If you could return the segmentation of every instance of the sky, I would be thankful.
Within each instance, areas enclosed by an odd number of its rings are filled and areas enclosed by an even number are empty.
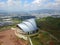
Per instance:
[[[46,9],[60,9],[60,0],[0,0],[0,10],[13,11],[28,11],[33,10]]]

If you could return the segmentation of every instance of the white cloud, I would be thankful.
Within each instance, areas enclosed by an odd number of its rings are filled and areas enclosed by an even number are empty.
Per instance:
[[[37,4],[41,4],[39,3],[42,2],[42,0],[35,0],[31,3]]]
[[[49,0],[34,0],[31,3],[27,3],[28,1],[26,0],[24,1],[24,3],[22,2],[22,0],[8,0],[7,2],[0,2],[0,8],[3,8],[7,10],[37,10],[37,9],[52,8],[53,9],[55,8],[56,9],[60,8],[60,0],[56,0],[54,2],[49,2]],[[47,2],[47,4],[45,4]],[[23,4],[22,4],[23,3]]]
[[[0,2],[0,7],[4,7],[5,3],[4,2]]]
[[[33,10],[40,9],[46,9],[44,8],[48,9],[47,8],[55,9],[59,9],[60,7],[60,0],[56,0],[53,2],[48,1],[50,0],[35,0],[32,2],[33,3],[29,5],[31,6],[30,9],[35,9]],[[46,3],[47,3],[47,4],[46,5]]]
[[[21,8],[21,1],[19,0],[8,0],[6,3],[7,8],[6,6],[7,9],[5,10],[11,10],[9,11],[13,10],[11,11],[18,10]]]
[[[52,4],[51,2],[46,5],[46,8],[58,9],[60,8],[60,0],[55,0]]]
[[[7,6],[8,5],[10,6],[14,4],[14,1],[12,0],[8,0],[7,2]]]

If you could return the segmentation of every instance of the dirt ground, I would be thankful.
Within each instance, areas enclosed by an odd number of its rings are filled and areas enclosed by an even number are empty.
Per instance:
[[[0,45],[28,45],[28,41],[25,41],[21,39],[18,39],[15,35],[13,30],[4,30],[6,31],[1,31],[0,34]]]

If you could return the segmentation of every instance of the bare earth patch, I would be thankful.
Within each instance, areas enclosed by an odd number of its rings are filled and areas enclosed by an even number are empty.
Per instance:
[[[17,36],[16,38],[15,34],[13,30],[8,30],[0,32],[0,45],[28,45],[28,41],[25,41],[21,39],[17,39]]]

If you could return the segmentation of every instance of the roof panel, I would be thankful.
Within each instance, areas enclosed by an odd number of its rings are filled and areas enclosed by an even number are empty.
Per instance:
[[[36,31],[37,28],[37,26],[35,20],[35,19],[29,19],[26,21],[30,22],[34,27]]]
[[[30,30],[26,25],[21,23],[22,24],[18,24],[19,27],[25,32],[29,32]]]
[[[31,31],[35,30],[32,24],[28,22],[22,22],[27,26],[28,26]]]
[[[34,19],[28,19],[28,20],[21,22],[23,23],[18,24],[18,25],[24,32],[28,32],[32,31],[37,30],[37,27]]]

